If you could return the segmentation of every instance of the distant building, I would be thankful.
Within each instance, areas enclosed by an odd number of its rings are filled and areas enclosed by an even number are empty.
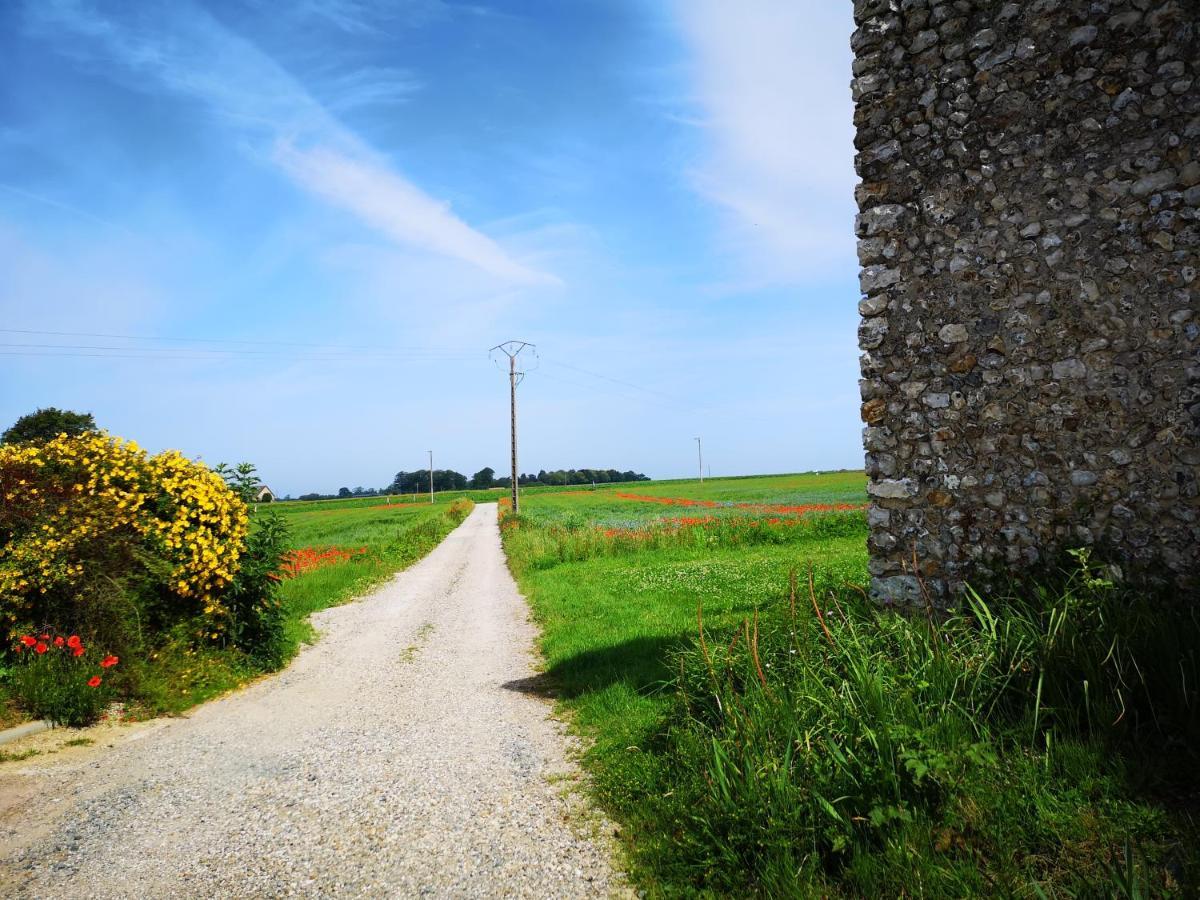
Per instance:
[[[275,502],[276,498],[272,490],[268,486],[262,485],[255,495],[255,502],[268,503]]]

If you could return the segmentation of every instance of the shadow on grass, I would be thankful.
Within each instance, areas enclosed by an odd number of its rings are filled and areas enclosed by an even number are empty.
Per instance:
[[[635,638],[610,646],[584,651],[550,666],[546,671],[530,677],[509,681],[502,685],[505,689],[551,699],[571,699],[606,688],[618,682],[624,682],[639,693],[653,693],[672,677],[667,665],[668,652],[690,642],[693,638],[688,632],[672,637],[649,637]]]

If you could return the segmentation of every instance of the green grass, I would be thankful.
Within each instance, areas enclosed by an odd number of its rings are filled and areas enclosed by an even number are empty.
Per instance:
[[[1197,883],[1194,771],[1199,633],[1196,617],[1143,598],[1121,597],[1089,574],[1039,594],[1009,597],[995,622],[970,612],[938,622],[907,618],[864,603],[866,528],[859,512],[806,517],[801,526],[762,527],[727,521],[680,528],[669,520],[694,509],[619,500],[609,491],[527,496],[503,529],[510,564],[542,625],[546,692],[558,698],[591,744],[584,757],[599,801],[620,824],[634,879],[653,896],[1110,896],[1183,895]],[[622,486],[620,491],[721,502],[775,504],[862,502],[862,473]],[[813,571],[812,598],[803,575],[793,596],[788,573]],[[702,609],[706,643],[698,645],[698,608]]]

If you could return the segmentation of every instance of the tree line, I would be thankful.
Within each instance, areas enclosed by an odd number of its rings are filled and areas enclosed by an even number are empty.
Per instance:
[[[624,472],[613,469],[562,469],[550,471],[541,470],[536,473],[519,474],[518,482],[520,486],[550,485],[560,486],[619,483],[650,480],[648,476],[629,470]],[[427,493],[430,489],[430,470],[425,469],[413,471],[399,471],[391,483],[381,488],[343,487],[335,494],[310,493],[301,495],[296,499],[305,500],[369,497],[399,494]],[[477,490],[511,487],[511,476],[497,477],[494,468],[485,467],[469,477],[457,471],[446,469],[435,469],[432,474],[434,492],[448,491]]]

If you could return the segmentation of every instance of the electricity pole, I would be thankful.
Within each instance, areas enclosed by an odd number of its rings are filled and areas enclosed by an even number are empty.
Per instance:
[[[536,357],[536,346],[530,343],[516,340],[503,343],[492,348],[490,353],[500,352],[507,356],[509,361],[510,403],[511,477],[511,496],[512,510],[514,514],[519,513],[519,486],[516,399],[516,386],[523,380],[524,372],[516,371],[516,358],[526,349],[530,349]]]
[[[700,436],[695,438],[697,445],[698,455],[699,473],[700,483],[703,484],[704,476],[702,452],[701,440]]]
[[[430,500],[431,504],[434,503],[434,492],[433,469],[433,451],[429,449],[429,473],[430,495]]]

